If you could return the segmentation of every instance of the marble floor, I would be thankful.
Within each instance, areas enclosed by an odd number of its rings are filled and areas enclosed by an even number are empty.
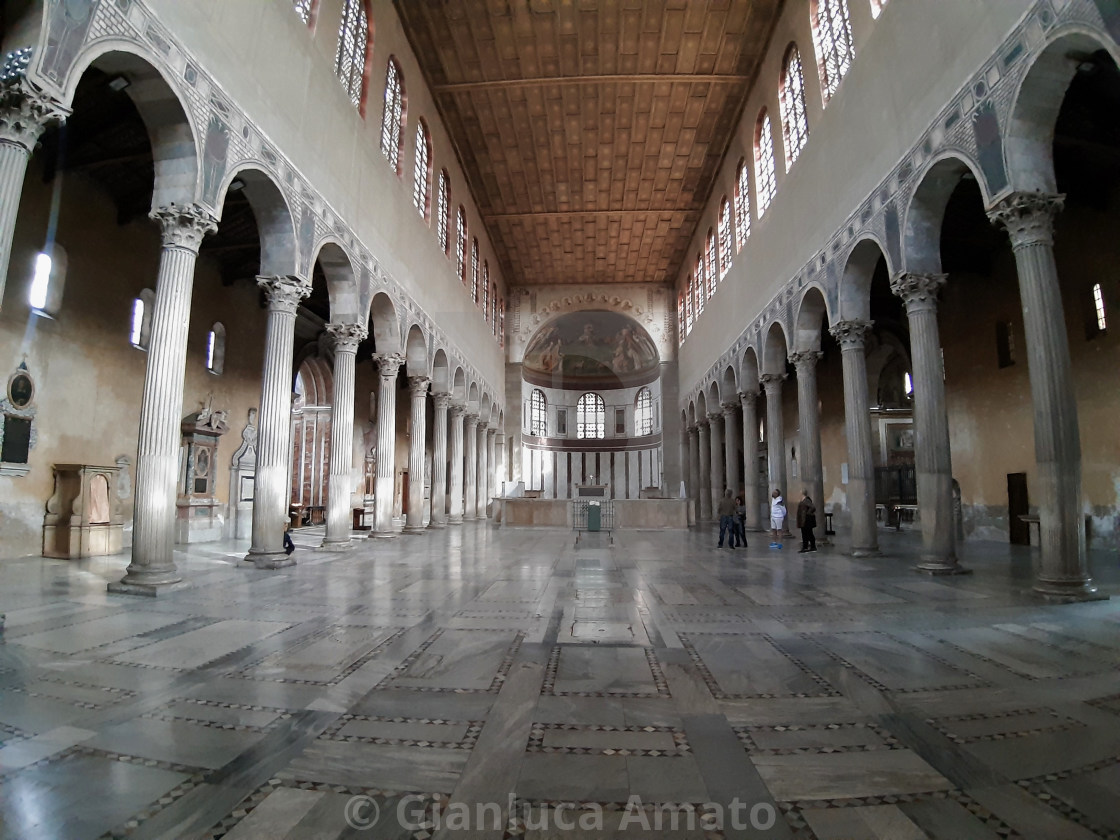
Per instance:
[[[473,523],[389,541],[365,540],[345,555],[317,552],[321,532],[296,532],[298,566],[268,573],[246,565],[244,543],[195,546],[175,557],[191,587],[152,599],[106,593],[105,582],[121,577],[125,556],[73,563],[35,558],[0,562],[0,610],[8,617],[0,655],[0,838],[461,838],[744,838],[1042,840],[1120,838],[1120,585],[1116,553],[1094,556],[1096,577],[1113,600],[1062,606],[1042,605],[1029,594],[1031,550],[969,544],[966,576],[933,579],[913,573],[914,535],[883,533],[883,557],[853,560],[834,545],[813,554],[769,550],[762,534],[745,550],[716,549],[714,530],[587,535],[579,544],[564,530],[504,530]]]

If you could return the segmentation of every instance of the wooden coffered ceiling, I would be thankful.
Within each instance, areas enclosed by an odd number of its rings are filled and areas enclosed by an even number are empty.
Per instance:
[[[395,0],[396,9],[453,141],[508,282],[515,286],[554,283],[667,282],[677,277],[784,0]]]

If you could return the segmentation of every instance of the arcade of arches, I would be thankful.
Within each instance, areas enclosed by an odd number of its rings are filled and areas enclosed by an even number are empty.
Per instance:
[[[352,802],[395,815],[402,836],[455,837],[454,804],[500,802],[500,825],[477,836],[620,836],[677,802],[714,812],[706,826],[650,830],[663,837],[1119,837],[1120,576],[1120,13],[1114,0],[699,0],[634,2],[338,0],[7,0],[0,20],[0,837],[340,837],[367,827]],[[721,500],[731,491],[750,547],[717,549]],[[798,551],[793,518],[803,496],[816,508],[818,549]],[[609,535],[576,523],[583,495],[601,495]],[[768,548],[773,490],[783,495],[791,517]],[[566,806],[607,822],[565,833]],[[761,824],[732,826],[737,801]],[[409,795],[428,821],[406,826]],[[641,798],[630,825],[618,803]]]

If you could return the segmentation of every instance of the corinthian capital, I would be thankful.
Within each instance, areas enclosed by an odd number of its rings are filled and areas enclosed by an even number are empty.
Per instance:
[[[468,413],[470,412],[464,414],[464,421],[467,426],[473,428],[477,427],[479,420],[479,415],[476,413]]]
[[[936,310],[937,304],[937,295],[940,289],[947,281],[947,274],[929,274],[905,272],[895,275],[890,282],[891,291],[903,300],[908,313],[929,310]]]
[[[785,373],[777,374],[766,373],[760,376],[760,380],[767,394],[777,393],[781,389],[781,384],[786,378]]]
[[[1053,245],[1053,219],[1064,207],[1065,195],[1020,192],[1012,194],[993,207],[988,213],[989,218],[994,225],[1002,227],[1008,232],[1014,249],[1034,245]]]
[[[840,345],[842,350],[862,350],[864,346],[866,333],[871,329],[873,322],[858,319],[840,321],[830,328],[830,333]]]
[[[437,411],[441,410],[445,410],[450,406],[451,395],[446,392],[433,392],[433,400],[434,406]]]
[[[53,120],[64,121],[71,113],[54,99],[37,88],[24,77],[20,76],[0,83],[0,142],[18,146],[30,155],[46,126]]]
[[[425,396],[430,385],[430,379],[426,376],[410,376],[408,378],[410,395],[414,398],[423,397]]]
[[[733,415],[740,407],[736,402],[726,402],[721,404],[722,412],[725,418]]]
[[[148,216],[161,225],[162,244],[165,249],[174,248],[189,250],[197,254],[204,236],[217,230],[217,220],[209,211],[197,204],[183,205],[172,204],[168,206],[153,209]]]
[[[262,276],[257,278],[258,285],[265,293],[268,302],[269,310],[294,315],[301,300],[307,297],[311,291],[311,286],[295,278],[284,276]]]
[[[372,359],[377,366],[380,378],[384,381],[395,379],[400,366],[404,363],[404,356],[399,353],[380,353],[372,355]]]
[[[366,327],[360,324],[348,324],[330,323],[326,325],[326,330],[332,338],[334,347],[336,353],[343,352],[355,353],[358,345],[369,335]]]
[[[822,351],[812,350],[806,350],[793,353],[788,356],[789,361],[794,364],[796,370],[799,376],[802,376],[814,372],[818,361],[823,355]]]
[[[738,395],[742,406],[745,407],[749,405],[754,405],[758,397],[757,391],[740,391]]]

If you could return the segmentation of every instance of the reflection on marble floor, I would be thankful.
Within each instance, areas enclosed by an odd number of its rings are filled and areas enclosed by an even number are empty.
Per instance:
[[[319,553],[314,530],[296,533],[298,566],[268,573],[242,563],[243,544],[195,546],[175,557],[191,587],[152,600],[106,593],[105,583],[120,576],[125,556],[78,563],[38,559],[0,561],[0,611],[8,616],[0,657],[0,838],[439,838],[805,838],[853,840],[1120,838],[1120,599],[1065,606],[1043,605],[1029,594],[1030,552],[1001,546],[967,546],[971,576],[938,580],[914,574],[912,536],[884,534],[883,557],[852,560],[838,546],[816,553],[717,550],[711,532],[617,534],[612,546],[590,535],[577,547],[567,531],[501,531],[485,522],[389,541],[361,541],[345,555]],[[1117,557],[1100,555],[1094,565],[1104,591],[1120,595]]]

